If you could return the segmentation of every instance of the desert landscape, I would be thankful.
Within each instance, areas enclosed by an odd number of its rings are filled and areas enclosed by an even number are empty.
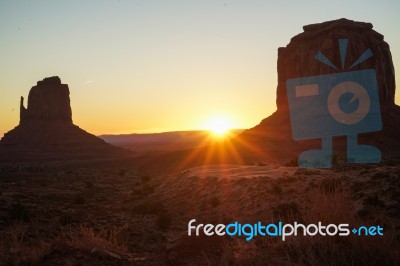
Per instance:
[[[146,175],[128,162],[101,162],[94,162],[80,165],[60,163],[11,164],[1,166],[1,236],[1,258],[3,264],[78,265],[292,265],[335,263],[345,265],[349,260],[355,265],[397,265],[399,257],[398,243],[400,234],[399,167],[395,159],[376,166],[364,165],[349,165],[340,161],[334,170],[309,170],[291,166],[271,165],[218,165],[193,167],[179,173]],[[219,223],[233,221],[249,222],[256,221],[303,221],[309,223],[319,221],[330,223],[345,221],[353,224],[382,225],[385,229],[385,236],[378,239],[365,237],[333,238],[293,238],[283,242],[278,239],[261,237],[249,242],[241,238],[215,238],[206,236],[191,238],[186,235],[187,222],[193,218],[205,222]]]
[[[208,130],[180,130],[160,133],[104,134],[96,136],[75,125],[72,114],[70,86],[58,76],[43,77],[29,91],[27,102],[21,97],[19,107],[19,124],[0,139],[0,265],[299,265],[400,265],[400,108],[395,102],[395,71],[389,46],[382,35],[374,30],[372,24],[345,19],[339,19],[304,26],[304,31],[293,37],[287,45],[278,49],[276,102],[277,110],[250,129],[230,129],[212,132]],[[332,136],[332,167],[301,168],[300,154],[304,151],[323,147],[323,139],[314,139],[301,141],[293,139],[286,81],[293,78],[332,74],[338,71],[315,60],[316,51],[322,50],[332,60],[332,64],[340,65],[337,39],[359,40],[348,45],[346,67],[368,48],[374,56],[359,63],[354,70],[375,69],[383,130],[358,133],[358,144],[370,145],[378,148],[382,156],[380,163],[352,163],[347,152],[350,145],[345,135]],[[358,235],[354,232],[347,236],[290,236],[283,242],[280,237],[255,235],[249,242],[244,236],[188,235],[188,222],[195,218],[197,224],[266,223],[349,224],[351,228],[378,226],[384,228],[384,235]]]

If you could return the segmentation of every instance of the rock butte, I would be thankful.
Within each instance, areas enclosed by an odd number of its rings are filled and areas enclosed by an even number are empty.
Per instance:
[[[348,44],[346,60],[343,71],[347,69],[369,48],[373,53],[372,57],[351,69],[351,70],[376,69],[383,127],[382,131],[373,133],[361,134],[359,138],[359,143],[364,143],[376,146],[386,155],[397,150],[400,145],[400,107],[395,104],[395,73],[389,46],[384,40],[384,36],[373,30],[372,23],[356,22],[345,18],[326,22],[303,26],[303,32],[293,37],[288,45],[278,49],[277,69],[278,73],[277,98],[277,111],[263,120],[255,127],[245,131],[242,135],[243,140],[251,145],[260,147],[268,153],[273,152],[274,156],[295,158],[299,152],[309,148],[319,146],[319,140],[296,142],[292,141],[286,90],[286,79],[335,73],[339,72],[315,59],[316,52],[320,51],[330,59],[334,65],[341,66],[341,60],[338,43],[338,39],[348,39]],[[334,143],[339,144],[336,148],[345,145],[340,136]]]
[[[110,145],[106,143],[101,139],[85,131],[72,123],[72,113],[70,105],[69,89],[67,84],[62,84],[59,77],[55,76],[38,81],[36,85],[31,88],[28,98],[28,105],[25,109],[24,102],[24,98],[21,96],[20,109],[20,122],[18,126],[6,133],[0,141],[0,158],[4,161],[10,160],[29,161],[71,158],[69,159],[84,158],[89,158],[105,156],[126,154],[123,150]]]

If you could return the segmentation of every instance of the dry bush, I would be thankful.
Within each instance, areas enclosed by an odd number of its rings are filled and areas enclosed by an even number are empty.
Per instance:
[[[262,247],[259,246],[253,241],[248,242],[242,239],[236,238],[229,241],[225,240],[222,247],[222,252],[218,254],[207,252],[202,252],[202,262],[198,265],[219,266],[254,266],[277,265],[287,265],[280,256],[275,253],[273,249],[271,251],[271,243],[268,244],[268,247],[263,245]]]
[[[111,229],[103,228],[96,230],[88,226],[80,226],[75,228],[69,227],[63,227],[60,235],[54,238],[46,239],[35,237],[27,237],[28,233],[36,229],[26,225],[20,224],[15,224],[0,233],[0,265],[36,265],[43,261],[44,258],[56,250],[66,252],[73,250],[89,252],[94,248],[109,251],[121,255],[128,254],[128,247],[124,238],[126,226]]]
[[[399,243],[393,238],[393,230],[382,214],[377,212],[374,220],[363,220],[357,216],[353,201],[349,192],[341,188],[340,182],[337,182],[336,188],[331,187],[327,190],[325,185],[307,192],[302,201],[297,202],[302,219],[301,223],[308,224],[316,224],[320,222],[324,225],[345,223],[349,224],[349,230],[361,226],[380,225],[384,227],[384,236],[355,236],[350,231],[350,236],[303,236],[301,232],[296,237],[290,236],[283,242],[280,237],[257,237],[249,242],[236,238],[229,242],[224,246],[222,254],[216,257],[209,254],[204,254],[205,265],[333,265],[400,265]],[[295,215],[289,215],[286,220],[290,223],[298,221]]]
[[[0,265],[17,265],[36,264],[40,262],[42,258],[52,252],[52,246],[49,242],[44,240],[40,240],[30,243],[26,238],[27,226],[18,223],[11,226],[2,232],[1,231],[0,246]]]
[[[3,239],[1,240],[0,241],[0,265],[4,265],[6,264],[7,256],[6,257],[7,247],[4,239]]]
[[[127,225],[117,228],[112,228],[110,229],[102,227],[96,230],[86,225],[82,225],[77,228],[68,227],[65,231],[65,227],[61,234],[58,238],[58,245],[66,245],[73,248],[86,251],[90,251],[94,248],[98,248],[110,251],[119,254],[123,254],[128,252],[128,249],[124,235]]]
[[[363,225],[367,226],[376,225],[380,225],[384,227],[384,236],[355,236],[351,232],[349,236],[321,236],[317,235],[313,237],[299,235],[296,237],[289,237],[282,244],[290,261],[302,265],[399,265],[400,261],[398,245],[393,237],[393,230],[386,223],[381,213],[376,213],[376,220],[361,220],[356,214],[353,202],[348,191],[338,189],[334,189],[331,193],[321,190],[310,191],[303,203],[303,218],[305,224],[316,224],[321,221],[323,225],[333,224],[348,223],[350,229]]]

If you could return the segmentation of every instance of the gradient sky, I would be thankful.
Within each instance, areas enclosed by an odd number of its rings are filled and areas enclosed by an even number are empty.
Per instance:
[[[190,1],[186,0],[88,1],[13,1],[0,1],[0,136],[17,125],[19,120],[19,96],[27,97],[30,88],[45,77],[57,75],[69,86],[74,123],[93,134],[112,133],[155,132],[177,130],[202,129],[208,119],[220,115],[229,117],[237,129],[253,127],[275,110],[277,48],[288,44],[291,37],[301,32],[303,25],[341,18],[345,18],[373,23],[374,29],[384,35],[391,48],[395,69],[400,69],[400,0],[386,1],[298,1],[206,0]],[[399,93],[396,93],[396,104],[400,103]],[[400,84],[398,74],[395,81]]]

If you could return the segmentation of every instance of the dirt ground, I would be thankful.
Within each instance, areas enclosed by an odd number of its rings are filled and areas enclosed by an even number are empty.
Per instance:
[[[177,173],[152,175],[145,174],[129,164],[96,163],[88,165],[60,164],[10,164],[0,166],[0,264],[9,265],[270,265],[305,265],[340,264],[350,260],[355,265],[395,265],[399,263],[400,221],[400,165],[395,162],[386,162],[380,165],[360,165],[338,164],[335,168],[327,170],[308,170],[274,164],[238,165],[217,165],[194,167]],[[289,222],[346,222],[354,224],[380,225],[384,227],[384,238],[330,238],[294,237],[283,243],[280,239],[269,237],[255,237],[251,242],[238,237],[187,237],[187,224],[192,219],[196,219],[197,223],[264,222],[282,221]]]

